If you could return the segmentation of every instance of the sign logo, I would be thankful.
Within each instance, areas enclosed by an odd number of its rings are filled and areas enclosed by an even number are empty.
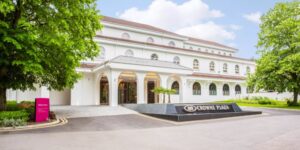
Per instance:
[[[187,112],[192,112],[190,113],[195,112],[197,111],[197,107],[193,105],[186,105],[182,108]]]
[[[177,109],[181,109],[183,112],[188,113],[209,113],[226,112],[234,112],[233,108],[226,104],[199,104],[197,105],[186,105],[182,106],[179,108]]]

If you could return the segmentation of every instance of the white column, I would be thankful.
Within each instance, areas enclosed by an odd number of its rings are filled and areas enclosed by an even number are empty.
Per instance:
[[[109,105],[112,106],[118,106],[118,80],[120,73],[119,71],[111,71],[109,75],[108,74],[109,86]]]
[[[222,97],[223,95],[223,84],[225,83],[220,82],[216,82],[217,90],[217,96]]]
[[[243,97],[247,96],[247,85],[248,84],[244,83],[239,84],[241,85],[241,97]]]
[[[137,103],[140,104],[144,104],[145,102],[145,92],[144,79],[146,74],[144,73],[136,73],[137,77]]]
[[[185,99],[187,98],[188,93],[187,89],[188,91],[188,86],[187,79],[185,77],[181,77],[180,94],[179,92],[180,96],[179,103],[184,103],[184,102],[189,100]]]
[[[98,75],[101,73],[95,73],[94,76],[94,95],[95,105],[100,105],[100,83],[101,75]]]
[[[231,83],[233,82],[229,83],[230,91],[230,96],[231,98],[235,98],[235,83]]]

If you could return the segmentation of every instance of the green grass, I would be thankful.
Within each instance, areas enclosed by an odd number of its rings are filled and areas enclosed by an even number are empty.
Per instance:
[[[218,104],[219,102],[226,103],[236,103],[240,106],[258,107],[271,108],[276,108],[289,109],[300,110],[300,106],[288,106],[287,102],[285,101],[280,101],[268,99],[263,99],[265,98],[258,100],[257,99],[253,100],[254,99],[249,100],[247,99],[229,100],[221,101],[217,101]]]

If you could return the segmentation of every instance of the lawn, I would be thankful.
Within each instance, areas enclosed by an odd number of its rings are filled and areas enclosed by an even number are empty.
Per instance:
[[[287,102],[286,101],[282,101],[274,100],[262,97],[256,97],[249,99],[238,99],[232,100],[218,101],[216,102],[231,103],[236,103],[240,106],[260,107],[271,108],[278,108],[289,109],[300,110],[300,106],[288,106]]]

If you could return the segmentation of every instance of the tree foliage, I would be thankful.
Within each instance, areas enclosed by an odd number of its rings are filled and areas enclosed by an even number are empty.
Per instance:
[[[34,89],[35,85],[46,86],[52,89],[61,90],[66,87],[72,87],[74,83],[79,78],[79,74],[74,69],[80,65],[81,60],[95,57],[99,53],[99,49],[93,38],[97,30],[101,29],[100,18],[96,9],[95,0],[1,0],[0,5],[0,103],[0,109],[3,109],[3,103],[5,103],[5,91],[10,88],[23,90],[30,89]]]
[[[177,93],[176,92],[176,90],[174,89],[170,89],[162,87],[156,87],[151,91],[157,94],[163,94],[163,103],[165,103],[165,96],[167,93],[168,97],[168,103],[171,103],[170,95],[173,94]]]
[[[260,26],[259,40],[257,45],[259,49],[258,52],[261,56],[257,61],[257,66],[255,74],[249,76],[248,84],[257,91],[262,89],[265,90],[272,90],[276,91],[281,92],[289,91],[294,93],[294,104],[298,103],[297,102],[297,97],[300,91],[300,1],[293,1],[295,2],[277,3],[273,9],[269,10],[266,14],[261,17],[262,22]]]

